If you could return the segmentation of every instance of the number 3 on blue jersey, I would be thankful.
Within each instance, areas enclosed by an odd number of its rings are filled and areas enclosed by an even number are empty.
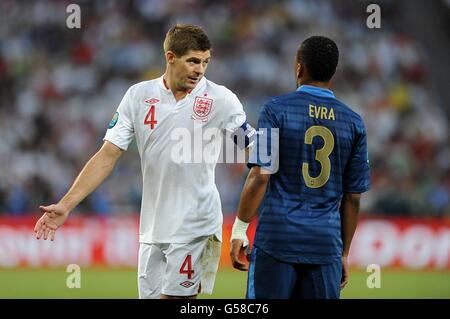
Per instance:
[[[319,175],[316,177],[311,177],[309,174],[309,163],[303,162],[302,168],[302,172],[303,178],[307,187],[312,188],[319,188],[325,185],[329,179],[331,170],[331,165],[329,156],[333,150],[334,146],[334,138],[332,133],[327,127],[323,126],[311,126],[305,133],[305,144],[312,144],[314,137],[319,136],[323,139],[324,143],[323,148],[316,150],[316,155],[315,159],[321,164],[321,169]]]

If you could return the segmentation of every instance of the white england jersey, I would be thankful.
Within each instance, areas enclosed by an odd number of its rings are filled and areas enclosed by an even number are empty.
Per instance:
[[[135,136],[140,156],[143,179],[143,188],[140,223],[140,243],[187,243],[201,236],[215,235],[221,240],[222,218],[221,203],[214,179],[215,168],[219,155],[223,137],[224,131],[234,132],[245,122],[246,118],[242,105],[235,94],[225,87],[216,84],[203,77],[194,89],[177,103],[171,90],[167,88],[162,76],[153,80],[141,82],[130,87],[124,96],[109,126],[104,139],[125,150]],[[195,144],[191,155],[190,150],[182,147],[182,141],[198,139],[203,131],[203,150],[214,150],[210,152],[195,150]],[[214,154],[212,159],[202,155],[202,153]]]

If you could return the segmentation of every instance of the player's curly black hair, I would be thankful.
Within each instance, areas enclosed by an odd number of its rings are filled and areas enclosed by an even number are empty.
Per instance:
[[[307,70],[311,80],[316,81],[325,82],[329,81],[334,74],[335,73],[339,58],[339,51],[335,42],[327,37],[321,36],[313,36],[304,40],[297,51],[297,62],[302,62]]]

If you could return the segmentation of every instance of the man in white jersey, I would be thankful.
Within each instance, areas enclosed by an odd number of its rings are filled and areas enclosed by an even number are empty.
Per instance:
[[[37,238],[54,239],[55,231],[66,221],[70,212],[87,196],[98,187],[111,172],[120,156],[128,147],[135,136],[140,156],[143,178],[143,192],[141,210],[139,241],[138,284],[140,298],[195,298],[199,292],[211,294],[220,257],[222,218],[220,198],[214,181],[214,171],[219,154],[214,155],[209,161],[202,158],[204,148],[220,148],[223,134],[228,131],[237,141],[237,134],[244,136],[245,146],[249,145],[249,138],[255,132],[246,122],[246,117],[240,101],[231,91],[208,80],[204,76],[211,57],[211,43],[201,28],[190,25],[176,25],[168,31],[164,44],[166,71],[161,77],[133,85],[127,90],[108,127],[102,147],[87,163],[66,195],[56,204],[39,207],[43,214],[36,224],[35,230]],[[195,136],[209,130],[210,135],[203,144],[199,160],[196,152],[189,160],[179,160],[179,135],[186,133]]]

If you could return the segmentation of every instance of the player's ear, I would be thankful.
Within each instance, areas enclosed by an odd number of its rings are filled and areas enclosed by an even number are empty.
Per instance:
[[[172,51],[168,51],[166,53],[165,52],[166,62],[170,64],[174,63],[176,56]]]
[[[303,74],[304,68],[302,64],[300,63],[296,63],[296,76],[298,80]]]

